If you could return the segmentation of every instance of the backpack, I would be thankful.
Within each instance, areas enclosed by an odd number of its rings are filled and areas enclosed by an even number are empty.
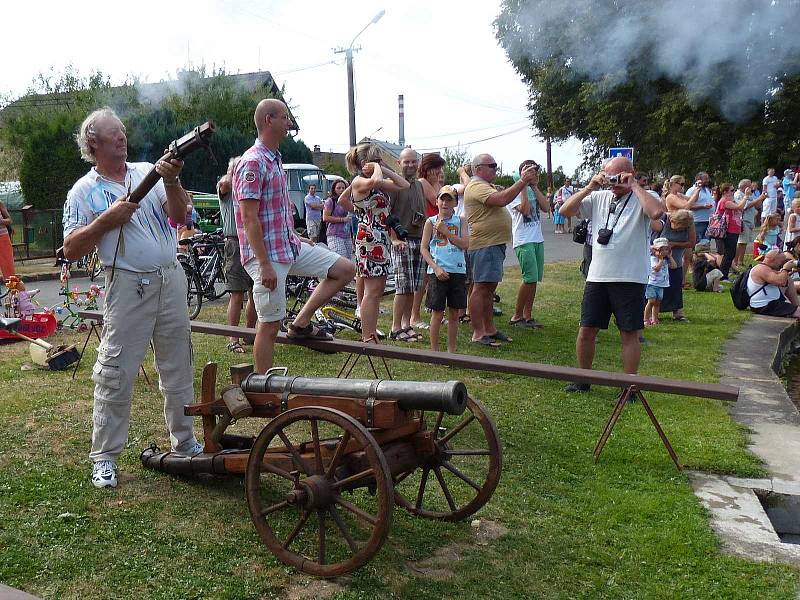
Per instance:
[[[745,310],[749,308],[751,297],[762,291],[768,286],[765,282],[754,294],[748,294],[747,285],[750,273],[753,267],[751,266],[737,276],[730,289],[732,300],[735,307],[739,310]]]

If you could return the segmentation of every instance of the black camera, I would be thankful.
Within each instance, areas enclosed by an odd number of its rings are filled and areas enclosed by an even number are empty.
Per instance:
[[[405,241],[409,234],[408,230],[401,223],[396,215],[389,215],[386,221],[387,227],[392,229],[399,240]]]
[[[597,243],[604,246],[608,244],[610,240],[613,233],[613,229],[602,228],[597,231],[597,235],[596,239]]]

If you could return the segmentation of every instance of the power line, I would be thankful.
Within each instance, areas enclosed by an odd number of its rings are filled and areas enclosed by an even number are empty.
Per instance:
[[[469,146],[469,145],[503,137],[513,134],[528,128],[528,126],[526,125],[510,131],[496,135],[468,142],[459,142],[456,146]],[[424,148],[414,148],[419,152],[432,151],[453,146],[453,144],[436,147]]]
[[[331,60],[326,62],[316,64],[303,67],[295,68],[274,73],[274,75],[282,75],[304,71],[313,69],[333,64],[337,66],[341,64],[335,60]]]
[[[518,125],[527,124],[527,120],[523,121],[517,121],[509,123],[498,124],[479,128],[454,132],[445,134],[441,134],[429,136],[416,137],[417,140],[434,139],[446,137],[450,137],[467,133],[472,133],[480,131],[484,131],[490,129],[501,128]]]

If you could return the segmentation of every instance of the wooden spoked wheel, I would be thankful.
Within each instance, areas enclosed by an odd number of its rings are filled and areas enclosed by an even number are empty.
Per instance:
[[[381,548],[390,528],[393,504],[391,475],[381,448],[363,425],[342,411],[320,407],[305,407],[287,411],[269,422],[257,438],[250,452],[246,474],[246,490],[249,509],[260,538],[279,560],[304,572],[323,577],[334,577],[353,571],[364,564]]]
[[[440,412],[427,412],[422,414],[424,428],[433,432],[435,449],[433,454],[425,457],[418,468],[394,476],[395,502],[414,515],[448,521],[457,521],[467,518],[481,508],[491,497],[499,482],[502,466],[502,450],[495,424],[481,403],[470,397],[465,412],[457,417]]]

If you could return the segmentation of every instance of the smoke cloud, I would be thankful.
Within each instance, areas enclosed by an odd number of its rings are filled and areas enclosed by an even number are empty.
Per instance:
[[[683,85],[691,98],[710,100],[718,105],[725,116],[734,120],[742,119],[753,109],[753,102],[763,102],[785,76],[800,73],[800,0],[661,0],[574,0],[565,4],[541,0],[521,4],[513,14],[516,23],[507,29],[509,14],[503,13],[498,20],[501,43],[516,64],[521,59],[543,61],[559,55],[575,74],[614,87],[627,81],[632,70],[641,78],[651,81],[663,77]]]

